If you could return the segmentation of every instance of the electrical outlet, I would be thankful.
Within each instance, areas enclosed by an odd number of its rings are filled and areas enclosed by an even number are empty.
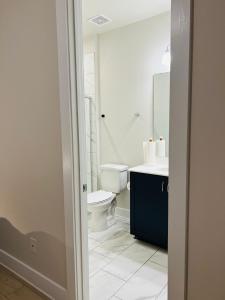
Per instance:
[[[36,239],[32,237],[30,239],[30,249],[33,254],[36,254],[37,252],[37,244],[38,244]]]

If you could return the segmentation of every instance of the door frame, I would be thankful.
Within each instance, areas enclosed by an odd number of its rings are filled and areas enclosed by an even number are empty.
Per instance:
[[[170,174],[169,183],[169,238],[168,255],[169,259],[168,268],[168,293],[169,299],[178,300],[187,300],[187,294],[188,258],[188,218],[189,196],[189,176],[190,134],[191,102],[192,42],[193,10],[193,0],[172,0],[171,15],[171,51],[172,55],[170,97],[170,142],[169,169]]]
[[[61,121],[63,165],[66,249],[67,271],[67,300],[88,300],[89,296],[88,290],[88,271],[87,208],[86,193],[84,188],[86,183],[85,132],[83,80],[83,70],[82,19],[82,0],[56,0],[59,74]],[[192,31],[191,27],[192,21],[192,0],[172,0],[171,15],[171,51],[172,55],[171,74],[170,135],[170,153],[169,157],[170,165],[169,218],[169,300],[187,300],[187,246],[188,212],[189,163],[190,102],[191,80],[191,51]]]
[[[86,151],[85,140],[85,110],[83,98],[83,55],[82,51],[81,10],[81,0],[56,0],[56,13],[58,53],[59,88],[60,96],[60,111],[61,125],[62,147],[64,194],[65,234],[67,278],[66,298],[64,300],[89,300],[88,263],[88,246],[87,211],[87,206],[85,186],[86,182],[86,159],[85,155]]]

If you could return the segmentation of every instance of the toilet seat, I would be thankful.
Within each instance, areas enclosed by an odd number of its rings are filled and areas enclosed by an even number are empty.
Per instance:
[[[112,192],[108,192],[101,190],[94,192],[88,194],[87,199],[88,205],[96,205],[105,203],[110,201],[111,202],[114,197],[114,194]]]

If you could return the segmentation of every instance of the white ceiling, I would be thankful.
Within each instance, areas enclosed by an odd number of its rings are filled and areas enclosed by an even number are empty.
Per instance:
[[[170,10],[171,0],[83,0],[83,28],[85,36],[104,32],[133,23],[143,20],[162,13]],[[101,27],[98,26],[89,22],[88,19],[95,16],[100,14],[110,18],[113,21]]]

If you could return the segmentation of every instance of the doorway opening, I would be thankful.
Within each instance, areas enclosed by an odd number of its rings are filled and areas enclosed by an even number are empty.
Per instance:
[[[147,28],[145,26],[139,36],[137,28],[122,38],[115,39],[116,47],[106,47],[107,51],[102,51],[99,37],[105,37],[118,31],[128,29],[150,19],[154,21],[157,17],[147,16],[142,20],[138,19],[134,22],[124,23],[108,31],[95,34],[92,43],[85,43],[92,34],[82,35],[81,25],[90,27],[93,18],[85,19],[85,1],[83,5],[83,21],[81,12],[82,0],[57,0],[57,17],[59,60],[61,117],[64,170],[65,217],[67,260],[68,299],[89,299],[89,278],[90,280],[90,297],[110,297],[114,299],[127,296],[118,295],[129,279],[139,274],[143,264],[125,280],[117,274],[118,280],[124,280],[123,286],[116,281],[104,295],[101,286],[93,282],[106,266],[99,267],[100,260],[94,260],[97,271],[89,277],[88,270],[88,231],[91,239],[89,246],[91,253],[97,253],[105,257],[109,254],[107,266],[121,254],[133,246],[133,244],[110,256],[110,251],[114,248],[108,244],[102,253],[98,253],[97,248],[104,248],[104,240],[96,229],[91,228],[91,209],[88,210],[88,195],[98,191],[109,182],[111,186],[107,187],[104,196],[111,204],[103,214],[107,220],[103,225],[107,224],[109,232],[118,221],[124,234],[136,236],[135,242],[146,243],[146,235],[141,237],[146,226],[145,221],[150,219],[154,225],[154,220],[149,218],[148,211],[138,208],[140,221],[132,214],[132,204],[129,211],[128,204],[137,203],[132,195],[135,190],[142,194],[141,183],[146,190],[147,185],[143,184],[144,180],[134,179],[134,174],[149,175],[156,175],[157,169],[153,170],[154,174],[146,174],[146,169],[140,173],[140,160],[135,163],[124,162],[128,158],[133,158],[133,150],[138,148],[142,163],[148,159],[144,150],[146,141],[154,148],[153,142],[156,138],[154,127],[157,121],[160,125],[160,119],[154,117],[154,111],[161,112],[160,117],[165,113],[155,106],[155,99],[164,94],[156,90],[161,77],[168,77],[168,71],[150,69],[153,62],[169,66],[170,52],[172,53],[170,78],[170,132],[168,145],[163,137],[165,152],[169,151],[169,173],[165,159],[158,170],[158,176],[164,176],[166,180],[160,181],[161,192],[168,201],[167,179],[169,174],[169,239],[165,234],[160,247],[166,248],[168,238],[169,261],[168,299],[179,300],[186,300],[187,272],[187,231],[188,171],[190,101],[191,41],[191,27],[192,9],[191,0],[172,0],[171,13],[171,44],[164,45],[159,59],[159,48],[152,52],[144,51],[143,57],[148,56],[149,60],[145,60],[140,64],[135,64],[136,59],[134,54],[138,44],[143,44],[143,35]],[[143,117],[151,111],[152,120],[147,127],[151,134],[133,144],[133,140],[140,136],[146,128]],[[87,81],[84,94],[83,87],[84,79],[81,68],[86,64],[84,75],[90,79],[93,93],[87,93]],[[107,22],[106,26],[113,26],[113,20],[108,12],[98,22]],[[157,297],[167,297],[167,285],[165,288],[154,293],[153,299]],[[149,108],[143,107],[139,110],[147,90],[149,93]],[[113,102],[107,95],[119,94],[119,102],[117,97],[112,98],[118,106],[113,107]],[[89,131],[95,123],[95,144]],[[121,125],[124,115],[127,122],[127,115],[123,112],[129,112],[129,121],[125,126]],[[114,130],[119,128],[117,143],[114,143]],[[112,185],[116,178],[128,178],[116,182],[117,191]],[[133,136],[136,126],[142,122],[143,126]],[[108,79],[108,83],[102,90],[101,81]],[[107,177],[112,179],[104,181],[101,175],[102,170]],[[101,5],[94,17],[102,14]],[[126,60],[118,60],[121,51]],[[116,159],[108,160],[110,154],[114,153]],[[89,183],[87,188],[86,174],[89,170]],[[139,90],[135,88],[137,82],[141,82]],[[153,262],[151,258],[159,251],[157,250],[147,261]],[[101,65],[103,54],[106,63]],[[148,247],[155,246],[147,240]],[[116,55],[115,66],[111,61]],[[170,12],[167,8],[168,19],[170,20]],[[94,179],[92,170],[97,170]],[[113,277],[112,272],[103,271]],[[161,29],[158,25],[150,28]],[[110,65],[112,72],[106,71]],[[135,182],[140,182],[134,190]],[[127,98],[124,86],[129,93]],[[102,148],[105,139],[108,143]],[[134,96],[138,99],[135,106]],[[92,204],[96,205],[96,196]],[[139,287],[139,281],[133,285]],[[129,5],[124,5],[125,12]],[[99,23],[98,30],[103,30]],[[98,51],[93,51],[93,44]],[[121,194],[126,194],[125,201]],[[158,37],[163,33],[159,30]],[[138,13],[140,7],[135,7]],[[149,70],[153,71],[149,77]],[[164,212],[167,217],[167,208]],[[120,51],[125,42],[125,47]],[[124,68],[124,62],[128,62]],[[129,99],[129,103],[123,101]],[[106,37],[103,41],[108,42]],[[136,72],[132,71],[135,66]],[[145,217],[141,218],[143,212]]]
[[[106,300],[111,299],[167,299],[168,269],[168,220],[169,132],[170,72],[170,56],[171,22],[170,1],[123,1],[103,1],[83,0],[83,45],[84,89],[86,158],[87,166],[87,197],[90,299]]]

